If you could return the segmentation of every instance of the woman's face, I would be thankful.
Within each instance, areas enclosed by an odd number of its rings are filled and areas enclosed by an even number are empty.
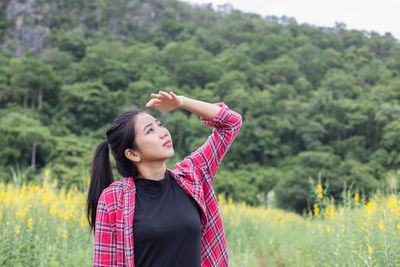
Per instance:
[[[156,119],[152,116],[146,113],[141,113],[136,116],[135,126],[137,150],[139,152],[142,162],[145,161],[149,162],[154,161],[166,160],[174,155],[174,151],[171,136],[168,130],[161,125],[161,122]]]

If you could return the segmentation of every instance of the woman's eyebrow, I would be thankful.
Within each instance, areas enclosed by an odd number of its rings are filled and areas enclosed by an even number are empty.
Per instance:
[[[145,132],[146,128],[152,126],[153,123],[151,123],[147,124],[143,129],[143,132]]]
[[[143,129],[143,133],[146,129],[146,128],[152,126],[153,123],[151,123],[147,124]],[[160,122],[157,118],[155,121],[156,123],[160,123]]]

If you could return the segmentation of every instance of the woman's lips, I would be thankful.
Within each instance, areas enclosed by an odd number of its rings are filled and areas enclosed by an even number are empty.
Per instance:
[[[166,140],[168,141],[164,142],[163,146],[171,147],[172,145],[172,141],[170,140]]]

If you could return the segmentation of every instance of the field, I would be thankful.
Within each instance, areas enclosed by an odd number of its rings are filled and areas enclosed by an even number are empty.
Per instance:
[[[400,266],[400,203],[398,195],[377,196],[366,202],[359,195],[347,196],[344,205],[336,206],[322,194],[322,187],[318,184],[318,200],[312,214],[302,216],[277,209],[249,206],[242,203],[235,203],[230,199],[226,200],[222,195],[218,196],[220,209],[222,213],[229,251],[231,266],[361,266]],[[48,180],[40,185],[26,185],[0,184],[0,266],[90,266],[92,262],[93,236],[89,233],[87,221],[84,215],[85,193],[79,192],[75,187],[71,190],[58,189],[55,181]]]

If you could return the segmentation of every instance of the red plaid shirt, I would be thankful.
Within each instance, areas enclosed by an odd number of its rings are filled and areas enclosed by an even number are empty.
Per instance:
[[[229,266],[228,254],[221,216],[218,208],[217,201],[212,185],[218,166],[235,138],[241,126],[241,115],[231,110],[223,103],[218,103],[222,108],[215,118],[209,121],[200,118],[205,125],[214,127],[213,131],[204,144],[189,156],[185,157],[183,161],[177,163],[173,170],[168,170],[185,192],[194,198],[201,209],[201,266],[205,267],[212,266]],[[135,204],[135,185],[132,177],[127,177],[113,183],[102,192],[98,203],[95,228],[94,253],[94,266],[134,266],[134,244],[133,227]]]

